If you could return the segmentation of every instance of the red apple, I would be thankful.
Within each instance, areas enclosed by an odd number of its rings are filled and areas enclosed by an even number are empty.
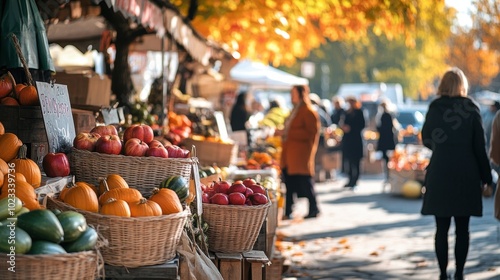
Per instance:
[[[160,146],[164,147],[164,145],[158,140],[154,140],[150,141],[149,143],[147,143],[149,147],[156,147]]]
[[[205,192],[208,196],[209,199],[211,199],[216,193],[214,189],[212,188],[208,188],[206,192]]]
[[[77,149],[83,150],[87,150],[93,152],[95,149],[95,145],[97,141],[100,137],[100,135],[96,133],[91,133],[81,132],[74,138],[73,142],[73,146]]]
[[[230,187],[227,192],[229,194],[236,192],[240,193],[245,194],[247,187],[246,188],[243,184],[237,183],[233,183]]]
[[[118,133],[116,127],[112,125],[104,125],[102,126],[97,126],[91,129],[93,130],[89,131],[92,133],[97,133],[102,136],[107,135],[118,135]]]
[[[247,198],[253,194],[255,193],[251,190],[253,189],[247,188],[246,189],[245,193],[244,193]]]
[[[266,195],[266,191],[264,187],[258,184],[253,184],[255,185],[251,185],[247,188],[253,189],[251,190],[255,193],[259,193],[265,195]]]
[[[42,162],[42,166],[44,171],[48,177],[62,177],[70,175],[70,166],[68,158],[65,153],[47,153],[43,158]]]
[[[250,195],[250,199],[252,203],[252,205],[262,205],[267,203],[268,201],[267,197],[264,195],[260,193],[254,193],[251,197]]]
[[[125,129],[123,137],[124,142],[125,142],[132,138],[137,138],[146,143],[147,143],[151,142],[154,138],[154,133],[152,129],[149,125],[143,124],[134,124]]]
[[[122,147],[122,143],[118,135],[105,135],[100,137],[97,141],[95,145],[95,151],[101,153],[109,154],[113,154],[117,155],[121,153]]]
[[[127,141],[126,142],[124,146],[124,154],[128,156],[145,156],[146,152],[149,148],[149,147],[146,143],[142,141],[137,138],[132,138]]]
[[[228,195],[224,193],[217,193],[213,195],[210,200],[212,204],[224,205],[228,205],[229,203]]]
[[[246,198],[245,205],[250,206],[252,206],[253,205],[250,198]]]
[[[166,147],[169,153],[169,156],[172,158],[188,158],[190,153],[189,151],[180,147],[176,145],[168,145],[164,147]]]
[[[209,195],[207,193],[203,193],[202,196],[202,203],[210,203]]]
[[[251,185],[257,184],[255,183],[257,182],[253,179],[251,178],[247,178],[242,181],[243,185],[246,185],[244,186],[249,187]]]
[[[241,193],[237,192],[232,192],[234,193],[230,193],[228,197],[229,201],[229,204],[236,205],[244,205],[246,201],[246,197]]]
[[[200,184],[201,189],[204,193],[207,189],[207,186],[205,184],[201,183]]]
[[[157,146],[155,147],[151,147],[147,149],[145,156],[150,157],[156,157],[169,158],[169,155],[167,149],[162,146]]]
[[[231,185],[226,181],[220,180],[219,182],[215,182],[214,180],[214,190],[218,193],[222,193],[227,194],[229,189]]]

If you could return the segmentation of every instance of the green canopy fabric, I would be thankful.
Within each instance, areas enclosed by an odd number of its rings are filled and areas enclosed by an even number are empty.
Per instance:
[[[34,0],[0,0],[0,43],[0,68],[21,68],[23,67],[12,40],[12,34],[16,35],[19,41],[23,55],[30,69],[55,72],[54,64],[50,55],[46,30],[38,9]]]

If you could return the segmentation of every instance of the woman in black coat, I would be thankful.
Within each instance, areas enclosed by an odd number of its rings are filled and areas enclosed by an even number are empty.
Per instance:
[[[384,161],[384,169],[386,177],[386,182],[388,182],[389,177],[388,164],[389,160],[388,151],[394,151],[396,143],[394,132],[394,121],[393,117],[390,112],[389,108],[390,104],[386,101],[382,101],[379,106],[379,112],[376,117],[377,125],[377,130],[379,134],[379,138],[377,144],[377,151],[380,151],[382,153],[382,157]]]
[[[342,147],[343,159],[349,179],[348,183],[344,187],[354,188],[357,184],[360,172],[360,162],[363,157],[363,146],[362,131],[365,127],[365,118],[359,101],[355,97],[350,97],[346,99],[348,101],[349,107],[346,111],[344,121],[341,127],[344,133],[342,140]]]
[[[246,122],[250,119],[251,113],[247,106],[248,93],[242,91],[237,97],[235,104],[234,104],[230,114],[230,123],[232,131],[246,131]]]
[[[463,279],[463,272],[469,248],[469,222],[471,216],[482,216],[482,185],[492,183],[489,161],[485,149],[485,140],[481,117],[477,105],[467,97],[468,83],[466,77],[460,69],[453,68],[444,74],[439,85],[437,95],[440,96],[430,104],[422,131],[423,144],[432,150],[432,156],[426,172],[424,197],[421,213],[425,215],[434,215],[436,221],[435,250],[440,270],[440,279],[447,279],[448,249],[448,232],[452,217],[454,218],[456,239],[455,250],[456,266],[455,279]]]

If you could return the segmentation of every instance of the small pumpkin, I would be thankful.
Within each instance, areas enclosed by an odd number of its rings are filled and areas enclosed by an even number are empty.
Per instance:
[[[3,180],[2,189],[7,189],[9,188],[9,184],[16,184],[14,183],[18,181],[22,181],[26,182],[26,178],[25,177],[22,173],[15,172],[13,173],[7,173],[4,175],[2,176],[4,177]]]
[[[37,199],[37,196],[33,187],[28,182],[20,180],[12,180],[12,176],[10,182],[6,181],[4,176],[4,185],[0,194],[0,199],[6,197],[11,193],[15,193],[15,196],[19,198],[23,202],[23,206],[31,210],[40,209],[41,207]]]
[[[12,106],[18,106],[20,105],[18,101],[14,98],[9,96],[5,97],[0,99],[0,103],[1,105]]]
[[[165,215],[177,213],[182,212],[183,208],[181,203],[176,193],[172,190],[164,188],[160,189],[158,188],[154,188],[153,193],[149,199],[150,200],[156,202],[160,206],[162,210],[162,214]]]
[[[64,198],[69,190],[70,189],[78,185],[82,184],[86,185],[94,190],[95,193],[95,186],[92,185],[88,183],[81,181],[77,181],[79,182],[70,182],[64,186],[59,194],[59,199],[64,202]],[[96,195],[97,197],[97,194]]]
[[[29,86],[23,87],[19,93],[19,103],[24,106],[32,106],[39,105],[39,100],[38,93],[36,87],[32,85],[27,85]]]
[[[157,216],[161,216],[162,214],[162,210],[160,206],[156,202],[149,200],[145,198],[141,198],[140,200],[136,202],[130,203],[129,204],[131,215],[131,217],[138,217]]]
[[[14,88],[16,98],[19,99],[19,97],[21,90],[25,88],[28,85],[24,84],[20,83],[21,84],[16,84],[16,86]]]
[[[0,135],[3,135],[5,133],[5,129],[4,125],[0,122]]]
[[[78,184],[73,187],[69,188],[67,192],[64,196],[64,202],[78,209],[84,210],[97,213],[99,209],[98,199],[94,191],[88,185],[84,184]]]
[[[105,178],[101,179],[99,185],[99,194],[103,194],[107,191],[117,188],[129,188],[129,186],[125,179],[118,174],[110,174]]]
[[[100,195],[99,200],[100,205],[102,205],[111,198],[113,198],[126,201],[128,203],[133,203],[138,201],[142,198],[142,194],[136,189],[132,188],[117,188],[108,191]]]
[[[3,175],[7,174],[9,170],[9,167],[7,163],[2,159],[0,159],[0,172],[3,178]],[[1,183],[0,185],[1,187]]]
[[[18,158],[10,160],[9,164],[14,166],[15,171],[22,174],[25,176],[27,182],[31,184],[35,188],[40,187],[41,183],[41,171],[38,165],[32,160],[26,157],[27,151],[27,146],[23,144],[19,150]]]
[[[109,215],[125,217],[130,217],[131,213],[129,205],[126,201],[113,198],[111,198],[102,205],[100,210],[99,212],[104,215]]]
[[[9,71],[8,71],[0,75],[0,98],[2,98],[8,96],[12,91],[16,85],[15,79]]]
[[[20,148],[23,144],[22,142],[15,134],[11,133],[5,133],[2,135],[0,135],[0,159],[2,159],[6,162],[8,162],[15,158],[18,155]]]

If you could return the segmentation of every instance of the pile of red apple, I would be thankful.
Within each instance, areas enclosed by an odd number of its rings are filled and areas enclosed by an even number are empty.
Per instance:
[[[154,133],[152,129],[149,125],[141,124],[135,124],[126,128],[123,135],[123,140],[118,136],[118,132],[115,126],[111,125],[99,126],[94,127],[89,133],[82,132],[77,135],[73,142],[74,148],[94,152],[117,155],[121,154],[126,156],[174,158],[185,158],[189,157],[189,151],[178,146],[174,145],[164,145],[159,141],[154,139]]]
[[[248,178],[243,180],[239,180],[232,183],[223,180],[215,181],[209,186],[202,185],[202,202],[206,203],[222,205],[244,205],[248,206],[257,205],[262,205],[268,203],[268,199],[266,193],[266,189],[251,178]]]

